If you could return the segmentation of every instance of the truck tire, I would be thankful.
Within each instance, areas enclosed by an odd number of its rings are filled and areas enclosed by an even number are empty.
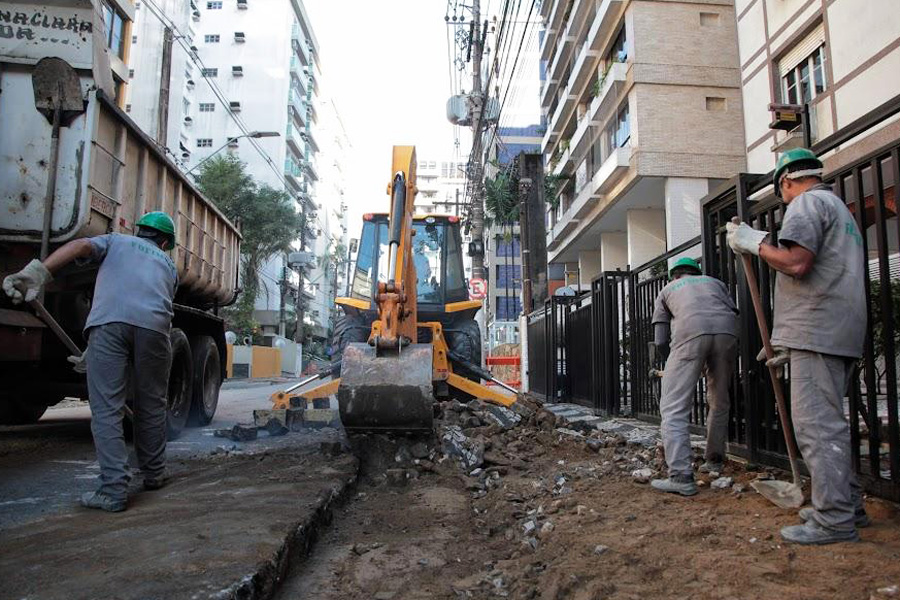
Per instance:
[[[38,402],[32,403],[25,400],[21,394],[12,392],[0,395],[0,425],[23,425],[36,423],[46,411],[48,406]]]
[[[222,382],[221,375],[221,359],[217,345],[211,336],[202,335],[191,338],[190,343],[192,354],[193,367],[192,398],[189,421],[192,426],[205,426],[211,422],[216,411],[219,393]]]
[[[191,348],[189,341],[182,329],[174,328],[170,335],[172,351],[172,361],[168,381],[167,412],[166,426],[168,439],[173,440],[179,436],[187,421],[191,409],[193,374],[193,364]]]

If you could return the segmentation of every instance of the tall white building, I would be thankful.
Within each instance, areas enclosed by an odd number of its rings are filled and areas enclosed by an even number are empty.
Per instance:
[[[333,99],[326,96],[317,102],[319,121],[316,131],[316,142],[320,147],[318,166],[320,180],[316,189],[316,199],[318,216],[317,231],[318,235],[313,245],[313,251],[317,258],[316,267],[311,271],[306,290],[314,296],[310,301],[307,321],[313,328],[313,336],[327,344],[337,308],[334,302],[335,297],[343,295],[350,235],[358,235],[359,231],[353,232],[348,231],[347,188],[348,183],[346,171],[349,154],[352,150],[350,142]]]
[[[456,161],[452,160],[434,160],[428,156],[419,158],[417,168],[417,185],[419,192],[415,201],[416,212],[421,214],[434,213],[460,216],[464,208],[466,179],[465,175],[466,161],[464,157]]]
[[[196,82],[195,100],[187,117],[192,137],[190,167],[219,151],[236,153],[247,165],[249,173],[259,182],[288,191],[309,218],[307,230],[298,232],[295,249],[311,251],[320,225],[314,195],[318,175],[315,163],[317,148],[314,133],[317,116],[315,101],[319,72],[317,60],[318,45],[302,0],[205,0],[199,4],[201,15],[194,45],[201,65]],[[261,292],[257,299],[255,315],[266,333],[290,334],[295,329],[297,320],[293,307],[294,299],[300,292],[308,305],[314,298],[286,263],[286,257],[276,256],[265,265],[260,274]],[[247,136],[252,132],[261,132],[264,137]]]
[[[193,0],[154,0],[152,5],[140,1],[135,3],[135,19],[132,25],[132,38],[125,43],[131,43],[129,78],[125,109],[143,131],[169,150],[171,156],[182,164],[190,163],[195,143],[191,126],[192,112],[195,108],[195,93],[199,71],[185,48],[195,44],[198,24],[201,14]],[[161,132],[161,122],[165,126]]]

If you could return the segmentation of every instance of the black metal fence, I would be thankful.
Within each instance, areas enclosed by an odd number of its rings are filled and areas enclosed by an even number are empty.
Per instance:
[[[750,296],[740,265],[725,243],[725,224],[736,216],[755,227],[768,230],[776,242],[785,207],[770,191],[771,176],[740,174],[703,200],[702,236],[635,269],[604,273],[592,282],[591,292],[575,298],[552,298],[542,310],[532,314],[529,321],[530,388],[551,399],[582,402],[603,413],[629,415],[652,421],[659,419],[659,380],[649,374],[655,365],[649,346],[653,335],[650,321],[655,298],[667,281],[665,273],[670,260],[684,252],[696,257],[699,243],[705,273],[720,278],[730,290],[741,313],[739,350],[731,392],[729,451],[753,461],[787,468],[786,451],[767,370],[754,359],[761,345]],[[900,312],[900,221],[897,200],[900,190],[900,140],[826,177],[838,195],[845,199],[863,234],[867,263],[868,333],[864,356],[859,363],[859,375],[850,387],[847,405],[854,450],[854,464],[866,489],[881,496],[900,501],[900,419],[898,415],[898,369],[896,353],[900,340],[900,329],[894,323]],[[771,324],[776,272],[754,260],[765,312]],[[698,432],[705,423],[706,403],[704,386],[699,383],[690,420]]]

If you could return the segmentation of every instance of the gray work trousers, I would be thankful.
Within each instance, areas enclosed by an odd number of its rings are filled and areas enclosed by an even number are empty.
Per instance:
[[[682,343],[672,349],[665,365],[660,402],[661,430],[666,459],[670,476],[693,476],[691,457],[689,426],[694,394],[701,374],[706,369],[708,411],[707,424],[706,458],[711,461],[720,462],[724,460],[728,431],[729,399],[728,388],[735,365],[738,340],[733,336],[725,334],[699,336]]]
[[[799,450],[811,475],[813,519],[823,526],[835,530],[854,530],[854,511],[862,508],[862,497],[852,462],[850,429],[844,413],[843,399],[847,391],[853,369],[854,359],[792,349],[790,357],[791,414]]]
[[[127,465],[128,453],[123,434],[123,415],[127,396],[133,391],[134,433],[134,444],[139,466],[146,477],[162,476],[165,468],[167,383],[171,361],[171,347],[169,337],[151,330],[123,323],[110,323],[90,328],[87,355],[87,374],[90,406],[92,414],[91,428],[100,469],[100,484],[99,491],[117,500],[125,500],[131,476]]]

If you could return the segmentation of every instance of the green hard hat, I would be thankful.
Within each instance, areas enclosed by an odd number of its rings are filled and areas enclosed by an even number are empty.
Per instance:
[[[171,245],[175,245],[175,225],[173,220],[167,213],[159,211],[155,211],[144,214],[138,221],[136,225],[140,227],[144,227],[156,230],[167,235],[170,239]]]
[[[669,269],[669,276],[672,277],[675,271],[680,268],[688,268],[694,270],[696,274],[701,274],[702,272],[701,268],[698,262],[691,258],[687,257],[683,257],[675,262],[673,266]]]
[[[819,158],[810,150],[806,148],[794,148],[783,153],[778,159],[773,180],[776,196],[781,197],[780,185],[779,184],[781,178],[785,172],[792,165],[802,162],[808,165],[810,169],[823,169],[823,164]]]

